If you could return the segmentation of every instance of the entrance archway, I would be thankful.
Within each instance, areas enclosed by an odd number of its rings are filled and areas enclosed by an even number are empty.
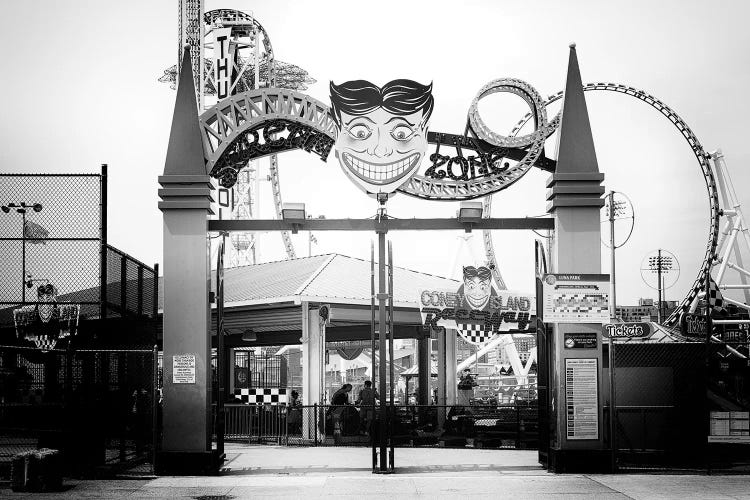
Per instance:
[[[213,111],[192,122],[196,105],[187,50],[185,54],[165,173],[160,179],[165,226],[165,295],[164,318],[165,377],[164,450],[167,463],[176,463],[194,455],[219,460],[205,439],[210,429],[208,406],[209,383],[207,358],[210,354],[208,291],[210,268],[205,260],[207,231],[257,230],[331,230],[370,231],[378,234],[380,289],[373,296],[379,303],[380,351],[386,352],[385,234],[397,230],[560,229],[553,262],[556,268],[570,272],[600,272],[599,221],[603,176],[598,171],[574,49],[570,59],[566,99],[566,113],[561,119],[561,145],[556,169],[548,185],[549,211],[555,218],[483,219],[478,216],[452,219],[391,219],[383,211],[374,219],[352,220],[207,220],[210,193],[208,171],[225,186],[232,184],[238,170],[247,160],[291,149],[303,149],[326,159],[333,144],[336,129],[326,106],[300,93],[271,89],[250,92],[221,101]],[[420,198],[462,200],[477,198],[504,188],[515,182],[533,164],[551,166],[541,153],[550,129],[540,108],[539,96],[515,82],[497,81],[480,90],[475,101],[498,88],[518,89],[533,107],[540,131],[516,142],[485,132],[463,138],[442,133],[432,137],[438,144],[457,149],[457,155],[448,163],[460,165],[460,172],[450,170],[424,181],[421,188],[406,192]],[[381,440],[379,471],[392,471],[393,462]],[[484,154],[474,163],[463,157],[460,149],[473,149]],[[586,450],[602,448],[602,436],[585,445]],[[503,158],[517,158],[516,168],[496,163]],[[601,360],[601,348],[587,353],[589,358]],[[555,370],[560,372],[562,358],[555,360]],[[198,159],[195,139],[203,146]],[[381,399],[381,415],[385,415],[385,401]],[[573,325],[578,328],[594,328],[590,325]],[[483,129],[475,117],[477,131]],[[385,379],[381,363],[381,385]],[[437,180],[450,177],[444,184]]]

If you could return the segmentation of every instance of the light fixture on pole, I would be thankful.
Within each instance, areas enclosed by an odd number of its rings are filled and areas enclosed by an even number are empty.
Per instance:
[[[300,227],[306,218],[305,207],[305,203],[282,203],[282,218],[284,221],[292,224],[292,233],[297,234]]]
[[[669,251],[662,249],[651,251],[643,260],[641,266],[641,275],[644,282],[651,287],[658,290],[658,297],[657,320],[660,324],[663,316],[662,311],[663,295],[665,290],[672,287],[678,281],[680,269],[679,263],[674,255]]]
[[[0,207],[1,211],[7,214],[14,210],[22,216],[22,298],[22,302],[26,303],[26,282],[27,278],[26,271],[26,244],[28,228],[27,230],[26,212],[30,209],[37,213],[42,211],[43,207],[41,203],[31,203],[21,202],[19,203],[9,203]]]
[[[483,202],[467,201],[461,201],[459,211],[458,209],[457,217],[464,226],[465,232],[470,233],[472,230],[472,226],[481,220],[483,213]]]
[[[255,332],[252,329],[248,328],[249,329],[245,329],[242,333],[242,340],[248,342],[252,342],[257,341],[257,336]]]
[[[616,271],[615,250],[623,246],[629,239],[632,234],[634,226],[634,212],[632,204],[627,196],[622,193],[611,190],[607,196],[607,202],[604,206],[605,214],[601,221],[602,223],[602,243],[606,246],[610,248],[611,266],[610,273],[610,318],[611,322],[617,322],[616,299]],[[616,221],[622,221],[629,226],[622,229],[627,229],[627,236],[619,243],[615,237],[615,226]],[[609,233],[609,238],[604,238],[608,229]]]
[[[318,243],[317,239],[313,234],[311,230],[308,230],[308,257],[312,256],[311,255],[311,251],[312,245],[313,243],[317,245]],[[325,215],[321,215],[316,218],[320,219],[325,219]],[[314,217],[311,215],[306,215],[307,219],[311,219]]]

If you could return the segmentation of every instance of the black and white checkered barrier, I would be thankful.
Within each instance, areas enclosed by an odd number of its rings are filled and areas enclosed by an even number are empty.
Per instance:
[[[251,388],[249,389],[235,389],[234,394],[235,398],[240,400],[244,403],[251,404],[261,404],[282,405],[286,405],[288,401],[287,389],[283,388]]]
[[[496,332],[491,330],[487,331],[484,324],[468,323],[463,323],[457,322],[457,330],[464,339],[475,344],[481,344],[494,337]]]

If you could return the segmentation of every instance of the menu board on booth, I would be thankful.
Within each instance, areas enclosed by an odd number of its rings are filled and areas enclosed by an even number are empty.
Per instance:
[[[581,359],[569,358],[565,360],[566,374],[566,414],[567,430],[566,435],[568,440],[575,440],[598,439],[599,434],[598,423],[598,369],[597,358],[585,358]]]
[[[545,322],[558,323],[607,323],[609,319],[609,274],[545,274],[543,278],[543,317]]]

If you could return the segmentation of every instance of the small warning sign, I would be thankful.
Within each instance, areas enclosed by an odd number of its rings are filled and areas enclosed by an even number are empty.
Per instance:
[[[181,354],[173,356],[172,371],[173,384],[192,384],[196,383],[196,358],[195,354]]]

